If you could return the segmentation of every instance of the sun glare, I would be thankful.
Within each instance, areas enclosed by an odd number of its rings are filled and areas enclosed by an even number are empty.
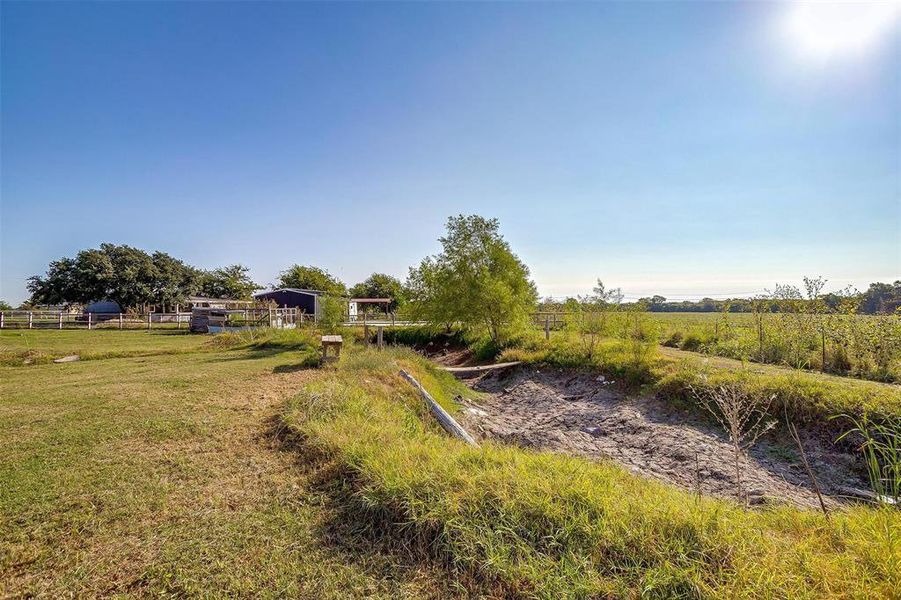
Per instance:
[[[892,33],[901,15],[901,1],[869,2],[823,2],[794,2],[788,7],[783,24],[785,34],[803,55],[816,59],[838,58],[861,55],[870,51]]]

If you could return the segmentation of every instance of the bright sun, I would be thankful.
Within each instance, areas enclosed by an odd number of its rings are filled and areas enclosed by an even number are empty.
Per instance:
[[[901,0],[878,2],[794,2],[788,7],[783,24],[785,34],[804,55],[816,59],[840,58],[844,56],[865,54],[890,34],[901,16]]]

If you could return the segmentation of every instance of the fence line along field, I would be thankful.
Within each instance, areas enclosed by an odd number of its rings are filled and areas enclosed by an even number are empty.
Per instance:
[[[901,315],[820,314],[801,312],[770,313],[696,312],[626,312],[646,322],[644,326],[665,346],[740,360],[782,365],[800,369],[814,370],[886,382],[901,382]],[[619,313],[615,311],[595,312],[578,310],[558,313],[536,313],[533,320],[539,329],[578,334],[594,331],[599,335],[612,335]]]

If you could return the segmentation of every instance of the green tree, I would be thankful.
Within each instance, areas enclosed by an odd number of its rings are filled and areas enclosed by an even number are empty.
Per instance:
[[[13,306],[8,303],[2,300],[0,300],[0,311],[9,311],[13,310]]]
[[[202,275],[201,271],[188,265],[181,261],[161,252],[154,252],[151,257],[152,267],[148,274],[151,288],[151,299],[145,303],[154,305],[163,311],[170,310],[177,304],[184,303],[191,294],[198,288]]]
[[[155,305],[164,309],[183,301],[196,290],[200,274],[198,270],[165,253],[157,252],[151,255],[142,250],[125,245],[101,244],[100,248],[83,250],[73,258],[66,257],[50,263],[47,273],[43,276],[34,276],[29,279],[28,286],[33,304],[85,304],[93,301],[109,299],[114,301],[124,308],[133,308],[145,305]]]
[[[459,322],[469,329],[487,333],[495,344],[501,344],[519,327],[525,325],[537,302],[537,293],[526,266],[512,251],[499,232],[498,219],[488,219],[475,215],[448,218],[446,235],[440,239],[442,250],[438,255],[425,258],[418,267],[411,269],[408,284],[415,315],[433,323],[444,324]]]
[[[378,273],[373,273],[364,281],[352,287],[349,292],[351,297],[356,298],[391,298],[392,302],[388,305],[388,310],[393,311],[404,304],[406,294],[403,284],[396,278],[386,274]]]
[[[204,272],[201,276],[198,293],[203,296],[215,298],[223,298],[239,300],[249,300],[252,296],[253,292],[263,287],[253,281],[250,277],[248,268],[239,264]]]
[[[280,273],[278,286],[285,288],[296,288],[323,291],[332,296],[347,296],[346,285],[323,269],[313,266],[304,266],[295,264],[285,271]]]
[[[870,284],[869,289],[864,293],[859,306],[859,312],[865,314],[892,314],[898,311],[901,306],[901,279],[892,284],[882,283],[874,283]]]

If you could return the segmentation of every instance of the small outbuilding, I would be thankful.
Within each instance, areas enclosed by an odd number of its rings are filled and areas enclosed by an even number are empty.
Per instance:
[[[325,295],[325,291],[294,288],[281,288],[275,290],[254,294],[254,299],[260,302],[271,302],[282,308],[294,308],[303,313],[314,316],[318,321],[321,312],[320,303],[320,297]]]
[[[382,310],[386,318],[389,316],[389,306],[393,300],[390,298],[350,298],[348,306],[348,316],[350,321],[356,321],[366,312],[366,308],[374,306],[379,308],[381,313]]]

